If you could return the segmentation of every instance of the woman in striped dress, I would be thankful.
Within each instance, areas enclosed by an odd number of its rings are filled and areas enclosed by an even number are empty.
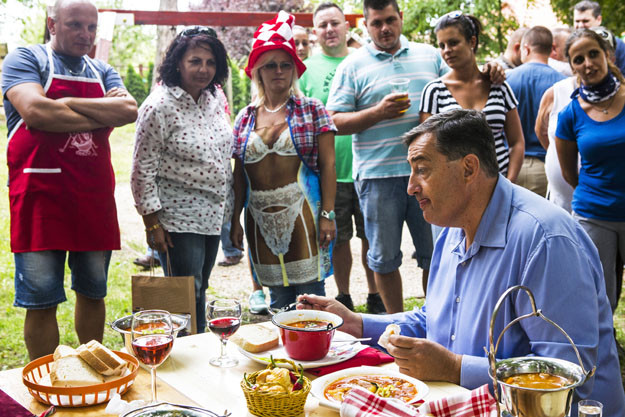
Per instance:
[[[509,85],[505,82],[500,85],[493,85],[488,78],[483,76],[478,67],[476,57],[481,24],[475,17],[457,12],[452,12],[442,17],[437,24],[435,31],[442,57],[451,69],[447,74],[427,84],[422,93],[420,112],[420,121],[422,122],[433,114],[461,108],[480,110],[484,113],[494,136],[500,173],[514,183],[524,160],[524,139],[517,108],[517,101]]]

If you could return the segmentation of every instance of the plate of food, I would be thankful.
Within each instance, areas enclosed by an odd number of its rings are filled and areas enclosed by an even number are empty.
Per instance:
[[[270,357],[282,359],[291,359],[288,355],[279,337],[277,328],[269,324],[252,324],[243,326],[232,336],[230,340],[237,344],[240,353],[256,362],[266,365],[271,362]],[[306,369],[313,368],[335,364],[351,358],[367,347],[356,341],[356,338],[348,334],[337,330],[327,355],[319,360],[309,361],[297,361]],[[285,363],[279,363],[278,366],[290,368],[291,366]]]
[[[336,410],[340,410],[342,401],[352,388],[357,385],[369,390],[384,398],[400,400],[407,404],[412,404],[423,399],[429,392],[428,386],[421,381],[387,368],[364,366],[346,369],[326,375],[316,379],[312,383],[311,393],[318,399],[321,405]]]

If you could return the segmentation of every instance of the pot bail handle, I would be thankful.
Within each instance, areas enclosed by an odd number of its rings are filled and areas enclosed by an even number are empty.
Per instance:
[[[490,321],[489,332],[489,350],[484,349],[487,353],[491,370],[491,375],[493,382],[493,389],[496,401],[498,415],[501,415],[500,402],[496,372],[496,354],[500,342],[505,332],[516,323],[526,318],[533,317],[539,317],[557,328],[566,338],[572,346],[574,350],[582,371],[585,375],[584,383],[595,374],[596,366],[587,372],[585,368],[579,352],[573,341],[567,333],[557,324],[545,316],[540,309],[536,308],[535,299],[531,291],[527,286],[517,285],[509,288],[502,294],[496,304]],[[518,317],[507,324],[499,335],[495,344],[493,342],[493,334],[496,317],[501,306],[509,294],[518,290],[522,290],[526,292],[529,298],[532,309],[532,312]]]

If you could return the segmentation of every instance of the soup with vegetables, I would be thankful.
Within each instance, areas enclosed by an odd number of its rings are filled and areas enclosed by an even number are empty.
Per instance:
[[[556,389],[565,387],[573,384],[573,381],[561,376],[554,375],[546,373],[528,373],[524,374],[521,374],[510,376],[503,381],[507,384],[524,388],[543,389]]]
[[[331,323],[329,321],[319,320],[299,320],[294,322],[289,323],[285,323],[285,325],[290,327],[307,329],[318,330],[326,330]]]
[[[410,382],[398,377],[383,375],[357,375],[338,379],[327,386],[324,391],[324,396],[331,401],[342,402],[345,397],[351,390],[354,386],[360,386],[381,397],[398,399],[407,403],[413,399],[418,393],[417,388]]]

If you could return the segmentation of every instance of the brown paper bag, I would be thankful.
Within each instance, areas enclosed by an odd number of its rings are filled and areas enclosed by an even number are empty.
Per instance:
[[[179,314],[190,314],[190,322],[188,328],[191,334],[197,333],[196,318],[195,287],[195,280],[193,276],[154,276],[152,268],[149,275],[132,275],[132,308],[133,312],[149,309],[160,309]]]

